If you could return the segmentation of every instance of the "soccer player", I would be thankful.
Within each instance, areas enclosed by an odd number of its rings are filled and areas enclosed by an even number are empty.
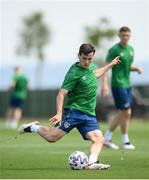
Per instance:
[[[22,110],[25,98],[26,98],[27,94],[27,86],[28,82],[27,78],[22,72],[22,71],[21,67],[16,67],[15,70],[15,74],[14,74],[9,90],[10,88],[10,94],[11,92],[10,98],[10,102],[7,117],[6,124],[5,124],[7,128],[16,129],[21,118],[22,114]]]
[[[57,112],[55,116],[50,119],[52,127],[51,128],[40,125],[37,121],[27,124],[20,126],[18,130],[19,133],[34,132],[38,133],[42,137],[47,141],[51,143],[57,141],[65,135],[65,134],[70,132],[73,128],[77,128],[77,129],[84,139],[89,140],[93,143],[90,148],[89,163],[86,169],[109,169],[110,165],[99,163],[97,161],[98,156],[102,148],[104,141],[104,139],[101,132],[95,116],[96,96],[97,84],[96,79],[100,77],[107,71],[115,65],[120,63],[119,57],[117,57],[107,65],[99,69],[95,69],[94,65],[92,64],[95,51],[94,47],[90,44],[81,44],[78,55],[79,62],[74,63],[70,68],[65,77],[64,81],[60,90],[57,97]],[[63,106],[64,102],[64,98],[67,94],[67,101],[64,107],[64,112],[62,113]]]
[[[109,50],[106,59],[106,63],[110,63],[114,57],[120,56],[121,62],[122,63],[118,66],[114,66],[112,69],[112,76],[111,85],[113,98],[115,102],[115,105],[117,109],[117,114],[111,121],[109,125],[109,127],[105,134],[105,145],[113,149],[119,149],[119,146],[118,146],[111,141],[113,132],[116,128],[116,127],[120,125],[122,136],[122,147],[125,149],[135,149],[135,145],[131,144],[128,136],[128,126],[131,115],[131,108],[132,96],[131,92],[130,73],[131,71],[135,71],[139,73],[140,74],[142,73],[142,69],[140,67],[136,67],[132,65],[134,57],[134,52],[133,47],[128,44],[131,34],[131,30],[127,27],[121,27],[119,31],[119,34],[120,42],[115,45],[111,48]],[[108,93],[108,78],[107,73],[105,73],[102,79],[102,83],[101,90],[102,94],[105,95]]]

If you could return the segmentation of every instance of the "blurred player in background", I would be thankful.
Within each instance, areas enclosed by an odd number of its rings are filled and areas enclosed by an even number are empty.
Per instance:
[[[117,110],[117,115],[110,121],[108,130],[106,131],[105,136],[105,145],[111,148],[115,149],[119,149],[119,146],[118,146],[111,141],[113,132],[116,128],[116,127],[120,125],[122,136],[122,147],[125,149],[135,149],[135,147],[132,143],[131,145],[128,134],[128,126],[131,115],[131,108],[132,96],[131,92],[130,73],[131,71],[135,71],[139,73],[140,74],[142,73],[142,69],[140,67],[136,67],[132,65],[134,57],[134,51],[133,47],[128,44],[131,34],[131,30],[127,27],[121,27],[119,31],[119,34],[120,42],[115,45],[111,48],[109,50],[106,59],[106,63],[110,63],[115,57],[120,56],[121,62],[122,63],[118,66],[114,66],[112,69],[111,87],[112,91],[113,98],[115,102],[115,105],[118,111]],[[102,84],[101,91],[102,95],[107,95],[109,90],[108,85],[108,78],[107,73],[105,73],[102,79]]]
[[[27,96],[27,88],[28,82],[27,78],[22,72],[22,71],[21,67],[16,67],[15,69],[15,73],[13,77],[12,81],[9,88],[10,92],[10,98],[9,107],[7,115],[7,119],[5,123],[5,124],[7,128],[16,129],[20,120],[22,116],[22,110],[26,96]]]
[[[101,131],[97,122],[95,113],[96,101],[97,79],[100,77],[113,66],[120,63],[119,57],[117,57],[104,67],[99,69],[95,69],[95,67],[92,63],[95,52],[94,47],[90,44],[81,44],[78,55],[79,62],[74,63],[70,68],[68,72],[65,77],[63,84],[60,90],[57,97],[57,114],[49,120],[53,127],[50,128],[45,126],[41,126],[37,121],[31,123],[22,125],[18,128],[19,133],[32,132],[36,132],[42,137],[49,142],[55,142],[62,138],[65,134],[70,132],[74,128],[76,128],[85,140],[90,140],[92,143],[90,148],[89,163],[86,169],[107,169],[111,166],[106,164],[96,162],[97,160],[102,148],[104,140]],[[64,107],[64,112],[62,113],[64,101],[64,98],[67,94],[67,101]]]

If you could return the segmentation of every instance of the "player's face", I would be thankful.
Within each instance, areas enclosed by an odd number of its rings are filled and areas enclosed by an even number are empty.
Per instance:
[[[131,34],[128,30],[127,32],[120,32],[119,34],[120,40],[122,44],[127,45],[130,38]]]
[[[86,55],[84,54],[78,55],[79,60],[79,64],[80,66],[85,68],[89,68],[89,67],[93,60],[94,53],[92,52]]]

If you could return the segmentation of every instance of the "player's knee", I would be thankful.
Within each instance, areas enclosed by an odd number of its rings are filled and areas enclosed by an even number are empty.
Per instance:
[[[102,144],[103,146],[104,142],[104,137],[100,135],[96,135],[95,140],[94,138],[94,142],[101,145]]]
[[[131,116],[131,109],[126,109],[128,110],[123,110],[122,112],[122,116],[128,118],[132,117]]]
[[[53,136],[49,136],[45,139],[50,143],[55,143],[58,139],[56,136],[52,135]]]
[[[104,141],[104,137],[103,136],[99,138],[100,145],[101,143],[103,146],[105,139]]]
[[[125,111],[125,115],[128,117],[130,117],[132,113],[131,114],[131,109],[129,109]]]

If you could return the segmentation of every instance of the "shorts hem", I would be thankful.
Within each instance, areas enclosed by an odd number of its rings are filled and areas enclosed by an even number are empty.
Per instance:
[[[87,133],[88,133],[92,131],[99,130],[100,132],[100,129],[98,127],[97,129],[89,130],[88,132],[87,131],[85,135],[81,134],[84,140],[91,140],[87,138],[86,137]]]
[[[127,107],[119,108],[121,107],[116,107],[117,110],[127,110],[131,108],[131,106]]]

